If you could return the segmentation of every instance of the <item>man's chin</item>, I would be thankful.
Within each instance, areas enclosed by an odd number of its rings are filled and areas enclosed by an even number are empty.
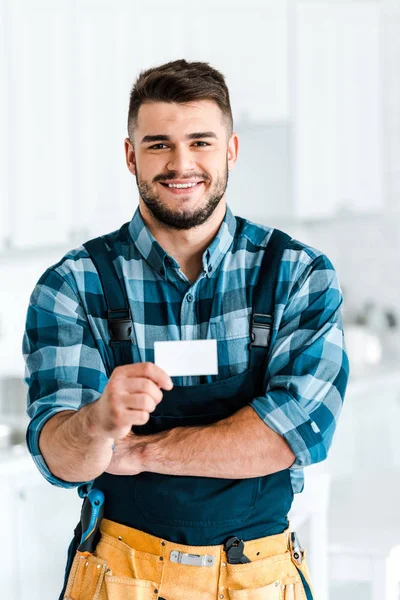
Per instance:
[[[157,204],[158,205],[151,204],[145,203],[153,218],[165,227],[180,230],[186,230],[198,227],[206,222],[211,216],[214,213],[216,206],[209,206],[204,208],[198,209],[179,207],[172,209],[168,206]]]

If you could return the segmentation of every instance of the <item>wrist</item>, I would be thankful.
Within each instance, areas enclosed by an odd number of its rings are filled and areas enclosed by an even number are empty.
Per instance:
[[[107,446],[112,447],[114,443],[114,438],[109,434],[111,433],[105,431],[101,428],[97,414],[95,403],[82,407],[79,412],[83,413],[83,423],[84,429],[90,441],[103,443]]]

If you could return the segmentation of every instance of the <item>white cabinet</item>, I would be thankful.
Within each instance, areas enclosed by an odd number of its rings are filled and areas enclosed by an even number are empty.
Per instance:
[[[337,211],[375,212],[383,207],[382,128],[380,41],[380,2],[371,0],[323,2],[319,0],[298,0],[295,4],[295,40],[293,60],[294,87],[295,163],[294,210],[298,218],[330,217]]]
[[[0,82],[3,82],[0,86],[0,251],[6,246],[10,236],[10,209],[11,205],[10,198],[10,191],[9,170],[10,168],[8,140],[9,142],[9,133],[7,116],[10,97],[9,90],[10,69],[5,50],[8,45],[7,16],[7,6],[4,0],[0,0]]]
[[[8,44],[6,58],[11,69],[8,112],[9,122],[7,145],[9,149],[12,222],[12,243],[17,247],[31,247],[64,242],[67,238],[69,224],[70,148],[69,90],[70,86],[68,44],[68,0],[38,0],[33,3],[28,0],[6,1],[8,13]]]
[[[382,0],[382,56],[383,72],[382,77],[383,99],[384,129],[384,151],[386,186],[389,208],[400,213],[400,114],[399,108],[400,104],[400,4],[397,0]]]
[[[0,0],[0,38],[4,52],[0,52],[0,79],[6,83],[0,91],[0,177],[0,251],[9,238],[18,249],[56,245],[68,248],[90,237],[112,230],[131,218],[139,200],[135,179],[126,168],[123,143],[127,133],[127,118],[130,89],[140,70],[179,58],[207,61],[226,76],[236,125],[244,132],[244,122],[256,129],[261,150],[256,150],[249,139],[243,144],[246,184],[237,185],[238,211],[244,214],[242,199],[251,179],[260,198],[253,192],[251,214],[306,219],[332,216],[339,208],[371,213],[382,206],[382,137],[380,17],[381,3],[377,0],[279,0],[205,0],[200,4],[192,0],[150,0],[146,3],[103,0],[36,0]],[[267,164],[274,173],[271,186],[252,157],[275,158]],[[392,160],[391,172],[395,178],[398,169]]]
[[[289,116],[288,81],[288,0],[248,0],[244,2],[240,0],[205,0],[201,3],[188,2],[185,11],[185,58],[192,60],[207,61],[225,75],[230,92],[231,102],[235,120],[250,119],[254,121],[269,121],[286,120]]]
[[[0,507],[3,518],[0,542],[0,558],[2,566],[0,573],[0,581],[1,597],[10,600],[55,600],[59,595],[63,585],[68,546],[73,536],[73,531],[79,519],[82,500],[77,495],[76,490],[69,490],[53,487],[44,480],[38,472],[30,457],[11,460],[7,463],[0,463],[0,474],[2,478],[2,492],[0,496]]]
[[[137,35],[140,31],[139,20],[135,13],[135,3],[115,2],[84,0],[75,3],[71,19],[72,33],[69,43],[72,52],[71,59],[74,66],[70,98],[73,126],[70,133],[73,165],[71,204],[72,208],[71,225],[74,237],[83,241],[85,237],[98,235],[120,227],[123,222],[130,219],[136,205],[134,179],[126,168],[124,154],[124,139],[126,135],[126,120],[131,82],[141,63],[140,45]]]

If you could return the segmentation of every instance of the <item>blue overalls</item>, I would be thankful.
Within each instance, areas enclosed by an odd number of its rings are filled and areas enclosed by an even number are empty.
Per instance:
[[[202,477],[178,476],[144,472],[134,476],[117,476],[104,473],[94,481],[94,487],[103,491],[105,496],[104,513],[105,518],[174,542],[194,546],[222,544],[228,537],[235,536],[246,541],[283,532],[288,526],[287,516],[294,498],[288,469],[267,476],[244,479],[222,479]],[[253,299],[249,364],[247,371],[217,382],[184,387],[175,385],[171,391],[163,391],[163,398],[144,426],[132,426],[134,433],[138,435],[152,434],[180,426],[199,426],[216,422],[229,416],[248,404],[255,397],[264,394],[266,383],[265,376],[270,334],[273,320],[275,282],[283,251],[291,238],[284,233],[275,229],[265,250]],[[115,272],[110,254],[101,237],[84,244],[90,255],[100,276],[108,309],[108,320],[115,366],[132,363],[131,333],[133,324],[124,285]],[[79,526],[70,547],[66,573],[66,580],[77,545]],[[232,455],[240,442],[240,438],[232,442]]]

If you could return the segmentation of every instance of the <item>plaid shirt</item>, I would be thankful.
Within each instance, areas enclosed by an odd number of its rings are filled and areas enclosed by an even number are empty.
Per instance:
[[[249,363],[251,300],[250,290],[256,283],[263,254],[273,229],[234,217],[229,207],[217,235],[202,256],[203,270],[193,284],[189,282],[175,259],[167,254],[151,234],[137,209],[124,235],[120,229],[104,237],[114,243],[117,256],[114,263],[126,289],[133,318],[133,362],[154,361],[154,340],[185,340],[213,338],[218,340],[219,374],[205,377],[173,377],[174,384],[187,386],[215,381],[246,371]],[[272,352],[268,368],[268,383],[264,395],[254,398],[250,404],[265,423],[285,438],[297,458],[290,472],[294,493],[303,489],[303,467],[326,459],[343,401],[348,375],[348,360],[345,352],[340,309],[343,298],[333,266],[324,254],[293,239],[284,251],[277,282],[274,320],[271,338]],[[98,399],[106,386],[111,369],[108,326],[104,316],[106,307],[98,274],[85,248],[82,246],[70,252],[42,275],[31,295],[23,344],[27,383],[29,387],[27,412],[31,420],[27,432],[28,447],[39,470],[50,483],[66,488],[79,486],[79,492],[90,487],[91,482],[71,483],[56,478],[49,470],[39,448],[39,435],[46,421],[60,411],[75,410]],[[89,315],[87,298],[95,294],[98,313]]]

